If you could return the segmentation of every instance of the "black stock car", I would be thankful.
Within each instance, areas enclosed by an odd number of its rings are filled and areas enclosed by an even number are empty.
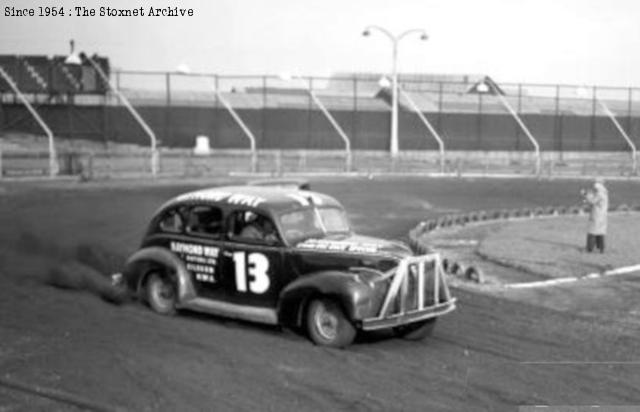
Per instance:
[[[401,243],[356,235],[351,231],[343,207],[330,196],[293,187],[237,186],[207,189],[183,194],[167,202],[153,218],[139,250],[129,258],[122,275],[114,277],[116,283],[124,283],[158,313],[173,314],[176,309],[187,309],[246,320],[306,329],[311,340],[320,345],[342,347],[352,343],[357,329],[368,330],[391,328],[400,336],[418,340],[430,334],[438,316],[454,310],[455,303],[444,280],[438,254],[414,256],[408,247]]]

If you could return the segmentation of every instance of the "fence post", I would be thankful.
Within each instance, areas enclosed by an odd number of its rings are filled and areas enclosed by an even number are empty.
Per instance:
[[[267,76],[262,75],[262,98],[261,121],[261,130],[260,134],[261,140],[261,147],[265,147],[267,123],[267,117],[266,113],[267,107],[267,93],[268,81]]]
[[[150,154],[151,160],[150,167],[152,176],[156,176],[158,170],[159,154],[157,146],[157,141],[155,133],[148,124],[131,104],[124,94],[120,92],[119,87],[114,87],[112,82],[104,71],[92,58],[88,57],[86,59],[91,65],[100,78],[106,83],[109,88],[117,97],[148,136],[150,140]]]
[[[627,118],[627,133],[629,134],[633,133],[631,132],[632,124],[631,118],[632,112],[632,96],[633,90],[630,86],[630,88],[628,88],[628,97]]]
[[[165,118],[165,129],[163,134],[165,142],[166,141],[170,140],[172,127],[171,120],[171,112],[172,112],[171,108],[172,104],[171,87],[171,73],[167,72],[165,75],[166,95]]]
[[[504,95],[499,92],[495,94],[498,97],[502,104],[508,111],[518,124],[526,135],[531,143],[534,147],[536,159],[535,174],[539,177],[541,170],[541,157],[540,148],[539,144],[535,138],[531,133],[520,117],[515,111]]]
[[[518,85],[518,102],[517,113],[522,116],[522,85],[520,82]],[[516,150],[520,150],[520,128],[518,128],[516,123]]]
[[[307,80],[307,85],[305,86],[309,92],[307,98],[308,102],[307,109],[307,147],[310,147],[312,139],[313,119],[313,78],[309,77]],[[304,83],[304,79],[300,79],[303,81]]]
[[[214,129],[213,131],[214,141],[220,141],[218,134],[219,134],[219,125],[220,117],[219,113],[220,109],[220,104],[217,92],[215,96],[214,107]],[[214,73],[214,86],[215,90],[220,90],[219,79],[219,75]]]
[[[299,156],[298,163],[298,172],[305,172],[306,170],[306,150],[301,150],[303,151],[298,152]]]
[[[482,150],[482,123],[483,95],[482,93],[478,93],[478,113],[476,126],[477,128],[476,132],[477,146],[477,150]]]
[[[93,167],[93,161],[94,155],[91,151],[90,153],[89,151],[86,164],[86,168],[85,168],[81,171],[83,180],[92,180],[94,176]]]
[[[552,142],[551,149],[560,153],[562,152],[562,143],[561,145],[563,129],[562,120],[563,113],[560,109],[560,101],[561,89],[560,85],[556,85],[556,105],[554,119],[554,133]]]
[[[52,178],[58,174],[59,168],[53,133],[46,123],[26,97],[20,90],[17,85],[5,70],[0,67],[0,75],[13,91],[15,96],[19,99],[46,134],[48,138],[49,166],[49,176]]]
[[[283,175],[282,164],[282,150],[280,149],[279,148],[276,152],[276,172],[277,176],[281,176]]]
[[[353,107],[351,127],[351,135],[354,142],[356,141],[357,135],[357,121],[358,109],[357,88],[358,86],[357,81],[357,77],[354,73],[352,80],[353,100]]]
[[[442,132],[442,121],[443,99],[443,82],[441,81],[439,82],[438,97],[438,112],[437,125],[437,129]]]
[[[437,131],[433,127],[429,121],[415,102],[408,93],[407,93],[402,89],[398,90],[401,94],[407,101],[413,110],[419,118],[427,128],[437,142],[439,150],[439,169],[440,173],[444,173],[445,165],[445,146],[443,141]]]
[[[555,86],[556,91],[555,96],[555,105],[553,137],[554,145],[556,147],[555,141],[557,141],[561,132],[560,129],[560,84]],[[562,158],[563,154],[560,151],[560,160],[563,161]]]
[[[595,128],[596,124],[597,99],[597,87],[593,85],[592,104],[592,113],[590,125],[590,148],[592,151],[595,147],[596,132]]]
[[[351,164],[350,160],[351,154],[351,141],[342,128],[336,120],[331,114],[326,107],[313,91],[313,87],[312,78],[309,78],[309,83],[307,87],[308,94],[310,99],[319,108],[321,112],[333,127],[343,141],[345,147],[344,149],[347,156],[345,164],[347,171],[350,171]]]
[[[625,140],[630,148],[632,157],[632,171],[633,175],[637,175],[637,149],[635,144],[616,119],[615,115],[604,102],[596,98],[597,101],[605,113]]]

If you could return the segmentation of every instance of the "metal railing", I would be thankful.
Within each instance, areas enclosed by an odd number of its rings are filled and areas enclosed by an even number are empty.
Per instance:
[[[401,260],[396,268],[387,273],[386,277],[390,277],[391,281],[384,300],[377,316],[363,320],[363,329],[371,330],[391,327],[436,317],[455,310],[455,300],[450,293],[442,266],[441,257],[437,252],[429,255],[407,257]]]

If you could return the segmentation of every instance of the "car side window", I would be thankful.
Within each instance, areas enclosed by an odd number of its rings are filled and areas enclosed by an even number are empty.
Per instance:
[[[164,214],[160,219],[158,223],[158,230],[162,232],[173,233],[178,233],[182,232],[184,228],[183,219],[179,209],[172,209],[164,213]]]
[[[188,213],[187,225],[186,229],[187,233],[206,236],[216,238],[222,238],[223,217],[222,210],[214,206],[204,205],[202,206],[195,206],[190,209]]]
[[[230,227],[229,238],[234,241],[261,244],[272,245],[277,244],[279,240],[276,227],[271,219],[263,215],[250,211],[235,211],[230,218]]]

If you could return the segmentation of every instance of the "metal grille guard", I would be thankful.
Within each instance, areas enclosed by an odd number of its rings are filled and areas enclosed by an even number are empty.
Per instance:
[[[390,284],[382,305],[376,317],[367,318],[362,321],[362,327],[365,331],[392,327],[436,317],[445,314],[454,310],[456,300],[451,295],[445,279],[441,258],[438,253],[407,257],[400,261],[397,267],[388,273],[387,277],[392,277]],[[428,274],[427,269],[428,265],[433,265],[433,272]],[[429,290],[432,284],[433,291]]]

